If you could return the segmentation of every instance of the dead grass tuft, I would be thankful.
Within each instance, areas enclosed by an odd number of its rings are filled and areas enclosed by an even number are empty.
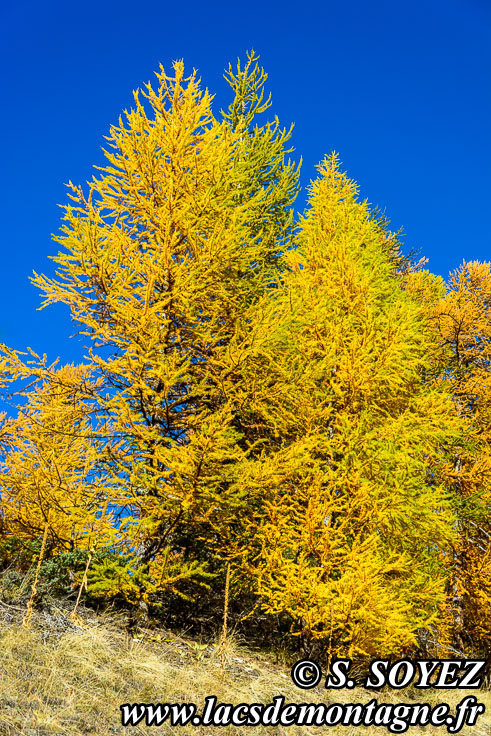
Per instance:
[[[123,728],[120,721],[120,703],[136,703],[195,702],[200,708],[206,695],[215,695],[220,702],[268,703],[277,695],[284,695],[287,702],[368,702],[374,695],[361,689],[330,692],[320,687],[310,691],[300,691],[291,681],[288,668],[277,666],[228,637],[223,647],[221,641],[206,644],[175,636],[166,631],[142,630],[137,637],[129,637],[115,620],[92,618],[71,623],[68,612],[59,611],[48,619],[45,614],[34,612],[31,631],[6,615],[0,623],[0,736],[71,736],[157,733],[168,736],[175,734],[206,736],[215,733],[230,736],[240,733],[255,735],[302,736],[327,732],[335,736],[353,736],[359,727],[315,728],[291,726],[287,728],[188,727],[174,728],[170,726]],[[387,691],[374,696],[381,702],[409,701],[411,699],[441,701],[449,698],[453,705],[469,694],[474,694],[491,709],[491,693],[441,691],[437,694]],[[481,716],[474,728],[463,729],[460,733],[481,736],[491,735],[491,719],[488,713]],[[420,730],[413,727],[409,734],[446,734],[445,728]],[[362,729],[366,736],[388,734],[388,730],[374,727]]]

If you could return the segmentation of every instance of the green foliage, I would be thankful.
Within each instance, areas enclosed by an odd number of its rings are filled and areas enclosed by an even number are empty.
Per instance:
[[[134,559],[130,559],[119,556],[105,557],[91,566],[88,573],[88,594],[96,598],[120,598],[129,603],[136,604],[139,600],[159,606],[158,594],[164,591],[170,591],[184,598],[189,599],[177,586],[184,581],[191,580],[204,587],[208,587],[207,580],[212,579],[213,575],[207,572],[205,563],[201,563],[197,560],[189,561],[183,561],[181,556],[169,549],[167,549],[150,562],[143,564]]]
[[[4,570],[15,560],[16,567],[21,573],[27,571],[37,559],[41,548],[41,538],[36,538],[24,539],[8,534],[4,534],[0,539],[0,569]]]

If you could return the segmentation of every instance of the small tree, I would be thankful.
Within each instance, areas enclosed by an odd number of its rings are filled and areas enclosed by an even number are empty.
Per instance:
[[[39,380],[24,393],[27,401],[19,406],[18,416],[7,425],[4,436],[6,448],[0,468],[0,499],[4,533],[23,540],[40,538],[48,525],[47,541],[51,554],[102,546],[109,546],[115,542],[115,531],[111,514],[114,495],[101,480],[99,472],[101,445],[94,433],[89,406],[85,400],[88,394],[96,390],[97,384],[90,379],[89,367],[69,365],[57,370],[45,370],[43,380]],[[16,361],[13,376],[22,374],[22,365]],[[32,370],[24,365],[24,373]]]

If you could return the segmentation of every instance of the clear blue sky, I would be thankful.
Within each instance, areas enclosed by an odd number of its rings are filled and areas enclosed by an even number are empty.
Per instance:
[[[124,107],[131,106],[131,91],[152,78],[160,62],[169,69],[173,59],[183,58],[188,69],[198,68],[204,84],[216,93],[216,111],[228,104],[228,88],[221,75],[228,62],[254,47],[268,73],[274,111],[285,125],[295,122],[293,145],[304,160],[302,180],[304,187],[315,174],[315,165],[329,151],[336,150],[350,176],[358,181],[363,197],[385,210],[395,229],[404,228],[406,246],[417,248],[430,259],[429,269],[444,276],[466,259],[490,260],[491,142],[491,4],[489,0],[349,0],[308,2],[241,3],[163,2],[38,2],[18,0],[4,9],[2,37],[3,113],[1,117],[2,165],[1,187],[3,268],[1,274],[0,340],[20,350],[30,346],[64,362],[81,359],[83,351],[79,342],[67,339],[76,329],[62,304],[37,313],[41,295],[28,281],[33,269],[51,274],[54,266],[47,258],[57,250],[49,236],[59,228],[61,211],[56,204],[66,202],[64,182],[84,182],[92,176],[91,164],[100,163],[103,137]],[[298,204],[303,210],[304,194]]]

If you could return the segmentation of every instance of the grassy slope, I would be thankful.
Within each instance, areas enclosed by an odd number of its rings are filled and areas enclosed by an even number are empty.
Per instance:
[[[266,658],[228,641],[222,653],[218,646],[201,647],[199,643],[174,636],[164,631],[143,631],[131,638],[115,620],[98,618],[93,614],[86,614],[74,624],[62,610],[34,613],[31,631],[21,625],[22,609],[0,603],[0,736],[45,736],[59,734],[69,736],[155,733],[161,736],[175,733],[202,736],[218,733],[228,736],[239,733],[291,735],[327,733],[348,736],[355,733],[380,736],[389,733],[386,728],[338,727],[238,728],[182,727],[173,729],[169,726],[124,728],[120,724],[120,704],[127,702],[195,702],[200,708],[206,695],[216,695],[219,701],[235,703],[271,702],[272,697],[283,694],[288,702],[367,702],[374,696],[381,702],[408,702],[412,700],[456,703],[469,694],[487,705],[487,711],[473,728],[464,729],[459,733],[477,736],[491,735],[491,693],[472,691],[413,692],[409,691],[372,693],[362,689],[328,692],[321,687],[308,691],[301,691],[291,682],[288,666],[274,665]],[[412,727],[409,734],[447,734],[446,728],[422,729]]]

